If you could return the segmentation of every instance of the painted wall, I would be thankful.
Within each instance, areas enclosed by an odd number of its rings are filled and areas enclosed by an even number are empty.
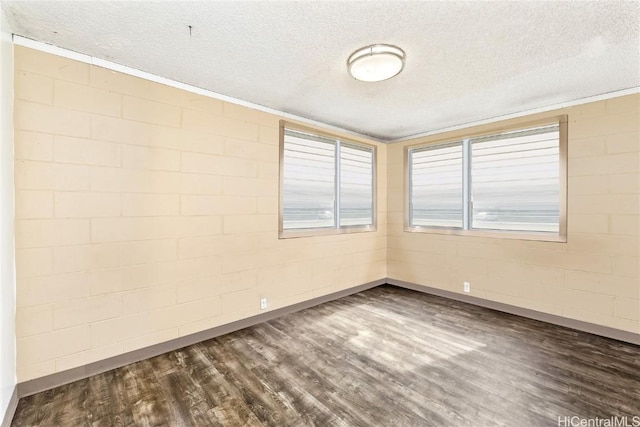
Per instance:
[[[378,147],[378,232],[283,240],[277,240],[278,178],[278,117],[26,48],[16,47],[15,67],[17,306],[18,379],[22,382],[258,314],[259,297],[267,297],[273,309],[385,277],[461,292],[463,280],[470,281],[474,296],[639,333],[640,141],[638,95],[598,102],[527,118],[569,113],[569,229],[568,244],[410,233],[403,233],[403,148],[411,142]],[[454,132],[420,140],[425,141],[460,136]],[[487,130],[496,124],[468,130],[462,133]]]
[[[631,95],[530,117],[525,120],[568,113],[568,243],[556,243],[403,232],[403,151],[405,146],[423,142],[452,139],[465,135],[490,130],[501,124],[494,124],[392,145],[388,152],[388,216],[388,277],[463,294],[463,281],[470,281],[473,296],[632,332],[639,333],[640,293],[639,262],[640,190],[640,95]],[[514,120],[504,124],[519,122]]]
[[[15,46],[17,321],[18,380],[24,381],[179,337],[259,313],[259,297],[268,297],[270,310],[386,277],[386,146],[378,144],[378,231],[370,233],[278,240],[279,117],[22,47]]]
[[[15,268],[14,245],[14,216],[13,141],[13,46],[8,24],[5,20],[4,12],[0,9],[0,422],[2,421],[14,390],[16,382],[15,335]]]

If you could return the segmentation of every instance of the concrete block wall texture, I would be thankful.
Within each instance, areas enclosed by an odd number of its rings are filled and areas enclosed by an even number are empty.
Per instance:
[[[258,314],[260,297],[267,297],[271,310],[386,277],[386,145],[378,144],[378,226],[376,232],[278,240],[279,126],[280,117],[16,45],[15,50],[15,147],[17,316],[16,325],[18,382],[23,382]]]
[[[403,232],[404,180],[403,147],[491,129],[503,123],[378,147],[378,227],[377,232],[277,240],[278,185],[278,123],[279,117],[16,45],[15,64],[15,145],[18,381],[23,382],[258,314],[260,296],[269,298],[270,310],[386,277],[462,293],[462,281],[471,281],[473,296],[638,333],[639,328],[640,95],[626,96],[532,116],[526,120],[561,114],[569,114],[568,243],[556,243]]]
[[[510,124],[568,113],[568,242],[559,243],[403,232],[404,171],[403,166],[404,148],[408,145],[451,139],[491,130],[497,123],[390,145],[388,151],[388,277],[463,294],[463,281],[471,282],[472,296],[640,334],[640,231],[640,95],[629,95],[505,122],[497,125]]]

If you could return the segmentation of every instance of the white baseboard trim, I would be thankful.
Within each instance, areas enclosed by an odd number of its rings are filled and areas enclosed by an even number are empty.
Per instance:
[[[285,315],[369,289],[386,283],[386,279],[380,279],[375,281],[277,309],[230,323],[154,345],[136,350],[78,367],[19,383],[17,387],[17,396],[21,398],[66,384],[152,357],[242,329]]]
[[[532,319],[565,327],[637,345],[640,345],[640,334],[626,331],[560,316],[546,313],[480,298],[422,285],[395,279],[388,278],[386,283],[391,285],[467,303]]]
[[[18,404],[19,399],[17,392],[17,386],[15,386],[6,411],[2,420],[1,427],[10,427],[12,421],[16,411]]]

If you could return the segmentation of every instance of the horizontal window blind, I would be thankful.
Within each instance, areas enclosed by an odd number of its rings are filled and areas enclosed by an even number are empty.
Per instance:
[[[557,121],[544,125],[524,127],[515,130],[475,137],[470,137],[455,141],[407,148],[408,194],[407,231],[421,231],[420,228],[445,228],[449,231],[436,232],[465,235],[501,236],[534,240],[566,241],[566,179],[567,121],[566,116],[560,116]],[[502,231],[515,232],[509,235]]]
[[[449,227],[454,227],[458,228],[463,226],[463,153],[462,142],[453,142],[455,143],[442,144],[411,149],[409,153],[410,181],[410,197],[411,201],[410,226]]]
[[[374,185],[375,147],[345,142],[290,129],[284,129],[281,200],[281,230],[297,230],[334,229],[373,226],[375,222],[374,203]]]
[[[315,228],[322,227],[332,227],[334,222],[335,180],[336,170],[335,166],[336,146],[335,141],[307,134],[286,130],[285,135],[283,165],[283,190],[281,196],[283,229]]]
[[[373,225],[373,148],[360,146],[344,143],[340,143],[340,200],[339,210],[340,226],[350,226]]]
[[[555,232],[559,232],[559,204],[560,200],[559,185],[559,126],[555,125],[517,131],[493,136],[471,139],[472,228],[483,229]]]

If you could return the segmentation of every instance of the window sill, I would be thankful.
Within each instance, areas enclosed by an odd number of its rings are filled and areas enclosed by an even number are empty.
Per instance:
[[[375,225],[368,225],[364,226],[356,226],[336,228],[333,227],[327,228],[299,229],[281,230],[279,232],[279,239],[283,239],[307,237],[334,235],[368,232],[375,232],[377,228]]]
[[[480,237],[506,239],[564,243],[568,242],[566,234],[561,234],[545,232],[512,231],[502,230],[466,230],[454,228],[441,228],[417,226],[405,226],[404,232],[433,234],[466,236],[471,237]]]

